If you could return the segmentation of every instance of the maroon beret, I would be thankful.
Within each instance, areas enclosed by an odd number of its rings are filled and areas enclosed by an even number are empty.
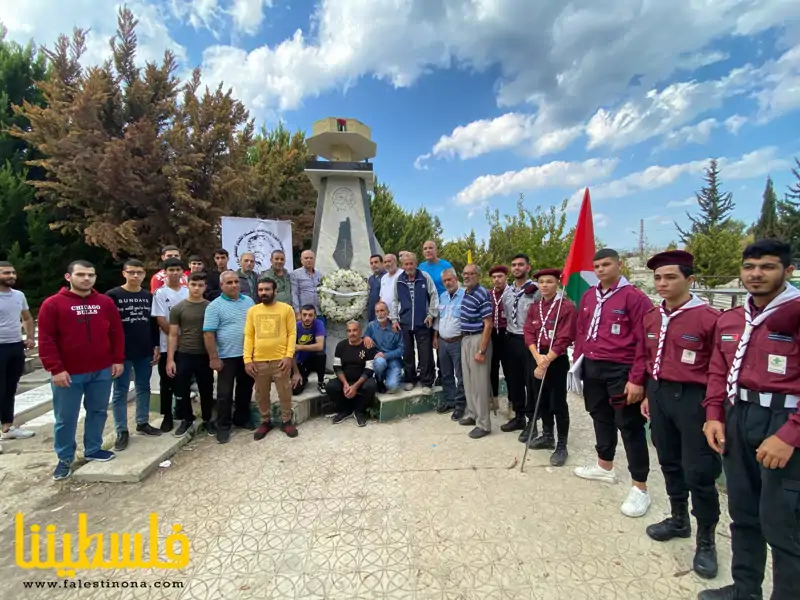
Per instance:
[[[489,274],[490,276],[494,274],[495,273],[502,273],[506,275],[508,274],[508,269],[506,266],[502,265],[496,265],[489,270]]]
[[[563,270],[554,268],[550,268],[548,269],[542,269],[534,273],[533,278],[537,279],[542,276],[552,276],[559,280]]]
[[[671,265],[693,268],[693,255],[688,252],[680,250],[662,252],[653,256],[646,264],[647,268],[654,271],[661,267]]]

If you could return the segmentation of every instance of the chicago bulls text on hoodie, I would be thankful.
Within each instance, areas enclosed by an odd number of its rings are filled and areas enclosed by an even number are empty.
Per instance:
[[[114,301],[109,297],[93,290],[85,298],[63,287],[59,293],[46,299],[40,309],[38,317],[39,357],[45,370],[54,375],[66,371],[72,375],[76,375],[99,371],[124,362],[124,334],[121,319]]]

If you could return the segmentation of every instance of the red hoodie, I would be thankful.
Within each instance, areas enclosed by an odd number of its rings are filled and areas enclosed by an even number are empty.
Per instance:
[[[38,316],[38,332],[39,356],[45,370],[55,375],[65,371],[72,375],[76,375],[99,371],[124,362],[124,334],[121,319],[113,299],[94,290],[85,298],[63,287],[57,294],[47,298],[41,306]]]

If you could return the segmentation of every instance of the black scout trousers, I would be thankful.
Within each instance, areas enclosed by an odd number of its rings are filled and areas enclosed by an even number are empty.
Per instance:
[[[567,399],[567,378],[570,367],[568,355],[564,354],[558,356],[550,365],[543,380],[534,379],[535,386],[534,395],[538,395],[538,387],[544,385],[540,402],[539,415],[541,415],[543,432],[552,432],[555,424],[559,440],[567,442],[570,420]]]
[[[795,450],[790,460],[783,469],[766,469],[756,461],[756,451],[760,444],[784,425],[794,410],[779,408],[775,409],[737,400],[734,406],[726,402],[726,428],[723,461],[727,484],[729,513],[731,517],[732,563],[732,574],[737,594],[760,594],[765,570],[767,543],[771,547],[773,562],[773,587],[772,600],[794,600],[800,598],[800,490],[800,451]]]
[[[535,388],[533,373],[536,366],[529,350],[526,346],[523,335],[507,333],[504,347],[505,363],[504,368],[509,400],[517,417],[526,417],[530,420],[533,418],[538,388]]]
[[[508,366],[505,354],[506,328],[494,329],[493,327],[491,335],[491,341],[493,350],[491,362],[490,379],[491,382],[492,396],[496,398],[499,394],[499,374],[501,365],[502,365],[504,376],[507,377]]]
[[[649,455],[645,429],[646,419],[642,416],[640,404],[612,406],[611,400],[618,401],[624,392],[631,365],[588,359],[584,357],[583,366],[583,387],[585,406],[593,421],[596,439],[596,449],[599,460],[614,461],[617,443],[617,429],[619,429],[628,460],[628,468],[633,481],[645,483],[649,472]]]
[[[670,500],[688,502],[691,492],[692,512],[700,525],[714,525],[718,522],[720,513],[719,499],[716,482],[722,471],[721,458],[707,443],[703,429],[705,421],[705,410],[702,406],[706,390],[704,386],[651,379],[648,383],[646,396],[649,400],[651,432]]]

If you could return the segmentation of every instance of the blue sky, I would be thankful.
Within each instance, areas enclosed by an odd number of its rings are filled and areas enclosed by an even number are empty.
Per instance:
[[[582,187],[591,186],[598,237],[622,249],[635,246],[640,219],[644,219],[648,241],[658,246],[676,238],[673,220],[684,224],[708,157],[720,158],[725,189],[734,192],[737,217],[752,223],[758,213],[766,176],[771,173],[780,196],[792,179],[789,169],[800,150],[797,134],[800,103],[800,3],[795,0],[676,0],[660,3],[642,0],[324,0],[136,0],[128,3],[140,19],[141,61],[159,58],[167,47],[175,51],[185,71],[201,65],[205,84],[232,86],[258,123],[272,126],[281,118],[291,128],[309,129],[312,121],[327,116],[355,117],[371,126],[379,148],[374,169],[405,207],[426,206],[441,218],[448,239],[475,229],[479,236],[486,234],[485,207],[511,212],[521,191],[529,207],[553,205],[568,197],[573,221]],[[76,26],[91,29],[86,63],[102,61],[115,26],[115,4],[106,0],[0,0],[0,14],[11,39],[51,44],[57,35]]]

